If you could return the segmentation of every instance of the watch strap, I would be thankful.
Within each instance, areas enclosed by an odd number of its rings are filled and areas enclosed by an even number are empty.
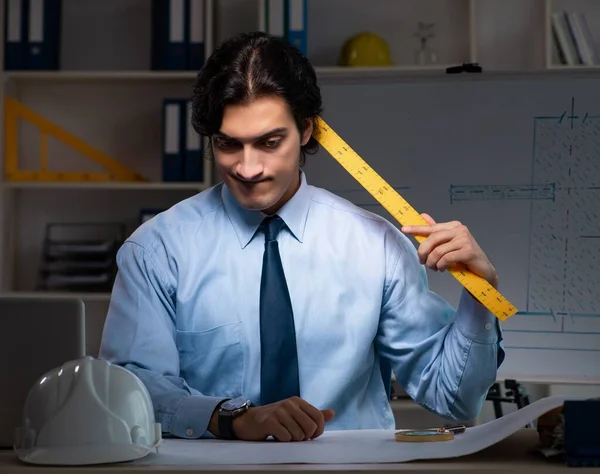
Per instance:
[[[234,432],[233,427],[233,421],[235,416],[231,414],[224,414],[223,412],[219,412],[218,419],[218,425],[219,433],[221,438],[229,440],[233,440],[237,439]]]

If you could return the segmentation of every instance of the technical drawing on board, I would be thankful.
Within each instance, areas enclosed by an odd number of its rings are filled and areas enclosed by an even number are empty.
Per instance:
[[[518,351],[528,351],[530,360],[537,359],[535,366],[540,366],[540,360],[545,360],[548,365],[568,363],[564,356],[565,350],[585,353],[585,357],[600,357],[600,116],[588,113],[576,114],[574,98],[569,110],[555,116],[535,117],[533,127],[532,180],[531,185],[481,186],[451,186],[450,197],[452,202],[460,201],[502,199],[526,199],[530,202],[529,255],[527,287],[527,306],[504,325],[506,347],[509,354]],[[528,357],[514,357],[519,364],[527,363]],[[500,370],[511,372],[510,362],[508,367]]]
[[[501,292],[519,311],[502,324],[506,357],[498,372],[498,379],[555,384],[566,383],[600,383],[600,245],[600,74],[591,72],[577,77],[560,74],[501,75],[488,74],[475,77],[450,77],[378,83],[376,87],[362,83],[325,85],[323,89],[328,105],[325,119],[353,149],[419,212],[426,212],[439,222],[456,220],[465,224],[498,270]],[[311,183],[326,188],[400,227],[396,220],[331,157],[323,152],[306,162]],[[430,289],[456,307],[462,290],[459,283],[446,273],[427,271]]]

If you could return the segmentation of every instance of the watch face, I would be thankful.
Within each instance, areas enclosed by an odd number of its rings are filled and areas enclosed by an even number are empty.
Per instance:
[[[242,397],[237,397],[239,398],[232,399],[225,402],[221,405],[221,409],[225,410],[226,411],[235,411],[248,405],[248,401],[246,398]]]

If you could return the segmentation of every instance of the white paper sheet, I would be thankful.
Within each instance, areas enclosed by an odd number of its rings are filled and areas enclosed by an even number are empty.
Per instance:
[[[330,463],[379,463],[402,462],[423,459],[433,459],[457,457],[474,453],[493,445],[514,433],[546,412],[561,405],[567,397],[561,396],[554,396],[539,400],[521,409],[484,424],[468,428],[464,433],[456,435],[454,440],[422,443],[404,443],[396,441],[394,437],[395,430],[374,430],[326,431],[321,437],[311,441],[286,443],[273,441],[255,442],[236,441],[165,439],[156,453],[152,453],[145,457],[132,463],[136,465],[188,465],[241,464]]]

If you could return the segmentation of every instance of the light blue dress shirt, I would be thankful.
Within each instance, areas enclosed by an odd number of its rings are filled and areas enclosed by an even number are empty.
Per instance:
[[[300,189],[278,212],[287,225],[277,237],[293,307],[297,339],[301,397],[319,409],[334,408],[336,415],[326,426],[326,430],[375,428],[394,429],[395,421],[381,376],[377,353],[389,359],[399,383],[419,404],[442,416],[465,420],[477,417],[504,355],[499,320],[463,289],[457,310],[428,288],[425,267],[419,263],[414,244],[390,222],[322,189],[308,185],[303,171]],[[265,235],[256,231],[265,214],[241,209],[223,182],[179,203],[140,226],[119,249],[117,275],[106,320],[99,357],[128,368],[143,380],[152,397],[156,418],[165,433],[184,438],[214,437],[207,429],[211,414],[221,400],[242,395],[258,405],[260,398],[259,292]]]

